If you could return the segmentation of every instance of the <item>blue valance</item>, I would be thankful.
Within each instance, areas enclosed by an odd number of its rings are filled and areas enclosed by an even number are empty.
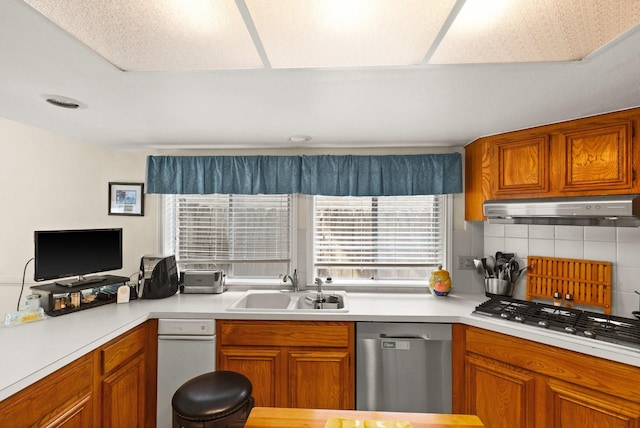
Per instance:
[[[462,192],[462,162],[460,153],[446,154],[366,156],[354,155],[335,156],[331,155],[307,156],[149,156],[147,160],[147,171],[146,188],[148,193],[169,194],[283,194],[297,193],[316,195],[349,196],[432,195]]]

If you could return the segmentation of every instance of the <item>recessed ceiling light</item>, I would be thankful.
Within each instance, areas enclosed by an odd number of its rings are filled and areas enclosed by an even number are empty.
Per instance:
[[[57,95],[49,95],[45,94],[41,96],[49,103],[58,107],[66,108],[71,109],[76,109],[81,107],[85,107],[87,106],[81,103],[81,102],[71,98],[63,96]]]
[[[295,143],[301,143],[310,141],[313,138],[307,135],[294,135],[289,137],[289,141]]]

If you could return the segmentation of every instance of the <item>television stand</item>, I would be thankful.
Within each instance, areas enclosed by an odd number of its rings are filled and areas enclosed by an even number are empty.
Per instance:
[[[81,275],[77,279],[73,279],[65,280],[55,281],[55,284],[65,287],[72,287],[88,285],[99,283],[103,282],[107,277],[99,275],[89,277],[85,277]]]
[[[117,291],[120,286],[125,285],[129,285],[129,278],[120,276],[110,275],[102,275],[89,278],[78,285],[69,285],[61,286],[57,282],[34,286],[30,286],[32,293],[41,295],[41,305],[47,315],[54,316],[61,315],[111,303],[117,302]],[[130,290],[132,300],[136,298],[135,287]]]

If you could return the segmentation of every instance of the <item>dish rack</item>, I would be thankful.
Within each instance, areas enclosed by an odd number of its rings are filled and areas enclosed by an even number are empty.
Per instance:
[[[569,294],[575,304],[599,307],[603,308],[605,314],[611,314],[612,278],[612,266],[610,262],[535,256],[528,256],[528,265],[526,295],[527,301],[535,297],[552,299],[557,291],[562,299]]]

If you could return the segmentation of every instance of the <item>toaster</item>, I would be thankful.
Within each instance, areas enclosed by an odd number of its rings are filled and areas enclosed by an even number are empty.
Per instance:
[[[183,274],[182,283],[180,287],[180,292],[183,294],[218,294],[225,291],[225,276],[223,271],[219,270],[186,270]]]

